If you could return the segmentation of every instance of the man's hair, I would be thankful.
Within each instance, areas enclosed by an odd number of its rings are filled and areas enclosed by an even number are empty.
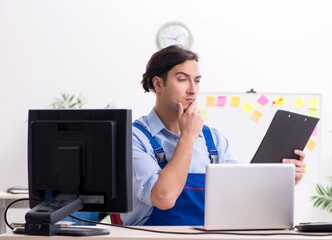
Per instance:
[[[155,91],[152,80],[156,76],[160,77],[164,80],[164,84],[166,84],[167,75],[170,70],[175,66],[184,62],[188,60],[194,60],[198,62],[198,55],[195,53],[185,48],[180,45],[172,45],[167,47],[160,50],[152,55],[146,67],[146,71],[143,75],[143,79],[141,83],[145,91],[146,92]]]

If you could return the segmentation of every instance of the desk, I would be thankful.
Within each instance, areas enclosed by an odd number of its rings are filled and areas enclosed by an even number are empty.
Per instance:
[[[191,234],[184,235],[180,234],[154,233],[143,231],[113,227],[109,227],[110,233],[109,235],[95,236],[79,238],[81,239],[88,240],[108,239],[117,240],[128,240],[132,239],[139,240],[155,239],[170,240],[191,239],[200,240],[210,239],[239,240],[261,240],[265,239],[282,240],[291,240],[295,239],[308,240],[313,240],[332,239],[332,236],[306,236],[284,235],[263,236],[251,235],[252,236],[246,235],[208,234],[197,235]],[[142,227],[140,228],[149,229],[163,231],[181,232],[192,233],[199,233],[203,231],[196,230],[191,227],[183,226],[167,226],[169,227],[161,226],[154,226],[152,227]],[[10,232],[0,235],[0,240],[34,240],[45,239],[45,236],[17,235]],[[283,234],[290,233],[297,233],[297,232],[288,230],[274,231],[271,230],[267,231],[233,231],[233,233],[246,233],[255,234],[278,233]],[[77,237],[56,236],[52,236],[52,240],[77,239]]]
[[[6,232],[6,225],[4,219],[4,213],[7,206],[14,201],[18,199],[24,198],[28,198],[28,194],[12,194],[1,191],[0,192],[0,234]],[[15,208],[29,208],[29,204],[28,201],[24,201],[16,203],[11,207]]]

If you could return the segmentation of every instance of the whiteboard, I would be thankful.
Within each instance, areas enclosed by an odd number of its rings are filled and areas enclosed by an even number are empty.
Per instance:
[[[221,93],[203,92],[198,95],[198,105],[207,125],[218,129],[229,141],[229,145],[233,156],[241,162],[248,163],[254,155],[269,126],[276,111],[280,109],[298,113],[315,117],[319,117],[320,112],[321,98],[321,94],[290,94],[268,93]],[[306,173],[302,181],[314,182],[317,180],[318,162],[320,158],[320,121],[318,124],[304,150],[305,154]]]

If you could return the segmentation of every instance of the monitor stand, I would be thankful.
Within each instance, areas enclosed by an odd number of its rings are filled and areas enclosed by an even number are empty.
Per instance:
[[[105,235],[109,235],[109,230],[104,228],[84,227],[68,226],[70,227],[61,227],[55,235],[68,236],[90,236]],[[13,229],[13,233],[18,234],[26,234],[25,229],[24,227],[18,227]]]
[[[13,232],[19,234],[33,235],[46,236],[58,235],[71,236],[84,236],[105,235],[109,234],[108,229],[91,227],[73,226],[61,226],[58,222],[73,213],[79,210],[83,207],[83,200],[79,197],[75,195],[60,194],[54,198],[42,202],[37,205],[25,214],[25,218],[26,222],[24,227],[14,229]]]

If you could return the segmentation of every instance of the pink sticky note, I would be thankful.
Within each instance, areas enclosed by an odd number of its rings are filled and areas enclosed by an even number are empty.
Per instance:
[[[318,130],[317,126],[316,126],[313,131],[312,134],[313,136],[317,136],[317,132]]]
[[[262,95],[258,98],[257,102],[262,106],[265,106],[269,101],[269,100],[266,96]]]
[[[225,106],[226,104],[227,97],[225,96],[218,96],[217,100],[217,104],[215,105],[220,106]]]

